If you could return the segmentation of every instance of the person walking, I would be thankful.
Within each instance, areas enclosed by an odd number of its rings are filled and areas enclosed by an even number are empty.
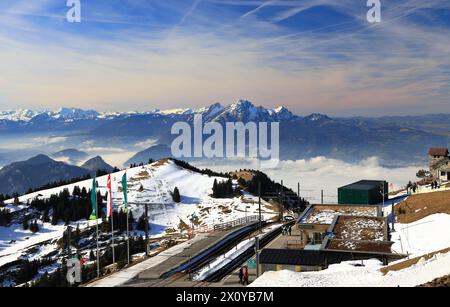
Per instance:
[[[239,271],[239,276],[240,284],[243,285],[244,281],[244,269],[241,267]]]
[[[246,266],[244,269],[244,278],[243,285],[249,285],[249,274],[248,269]]]

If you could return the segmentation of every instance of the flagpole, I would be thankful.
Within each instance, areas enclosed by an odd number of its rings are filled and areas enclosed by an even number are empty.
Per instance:
[[[127,174],[126,171],[122,177],[122,185],[123,199],[124,207],[126,211],[127,215],[127,224],[126,222],[127,228],[127,261],[129,266],[130,264],[130,241],[129,222],[129,213],[130,209],[128,208],[127,195]]]
[[[128,265],[130,265],[130,245],[129,228],[129,210],[127,207],[127,253],[128,261]]]
[[[112,188],[112,184],[111,175],[109,175],[108,180],[108,207],[110,211],[109,213],[111,218],[111,230],[112,232],[111,236],[112,242],[111,241],[113,264],[116,263],[115,258],[114,236],[114,226],[113,207],[113,201]]]
[[[115,255],[114,238],[114,225],[113,210],[111,212],[111,220],[112,236],[112,249],[113,263],[116,263],[115,259]],[[111,200],[112,202],[112,197]]]
[[[99,233],[98,220],[98,206],[97,193],[95,192],[96,210],[96,232],[97,250],[97,278],[100,278],[100,264],[99,247],[99,241],[98,237]]]

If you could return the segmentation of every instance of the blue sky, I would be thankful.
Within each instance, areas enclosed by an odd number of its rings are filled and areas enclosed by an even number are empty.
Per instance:
[[[415,0],[382,0],[382,23],[370,25],[366,19],[366,0],[86,0],[82,0],[82,23],[73,25],[65,20],[66,0],[2,0],[0,4],[0,68],[0,109],[28,108],[35,109],[57,109],[60,105],[111,111],[146,110],[157,108],[200,107],[215,102],[230,103],[240,98],[249,99],[258,105],[271,106],[285,105],[298,114],[320,112],[332,115],[382,115],[397,114],[450,113],[450,2],[446,0],[419,1]]]

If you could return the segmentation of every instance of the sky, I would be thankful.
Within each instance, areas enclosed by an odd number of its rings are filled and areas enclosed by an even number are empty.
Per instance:
[[[284,105],[300,116],[317,112],[338,116],[371,116],[411,114],[450,113],[450,2],[446,0],[382,0],[382,23],[368,23],[366,0],[81,0],[81,23],[68,23],[66,0],[1,0],[0,5],[0,110],[24,108],[35,109],[57,109],[62,106],[109,111],[122,111],[201,107],[217,102],[229,104],[241,98],[266,107]]]

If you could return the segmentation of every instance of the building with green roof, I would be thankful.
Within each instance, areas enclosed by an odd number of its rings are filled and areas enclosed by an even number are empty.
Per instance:
[[[373,180],[362,180],[342,187],[338,188],[338,204],[349,205],[372,205],[379,204],[383,202],[383,186],[384,188],[384,198],[386,202],[388,199],[389,189],[387,181]]]

